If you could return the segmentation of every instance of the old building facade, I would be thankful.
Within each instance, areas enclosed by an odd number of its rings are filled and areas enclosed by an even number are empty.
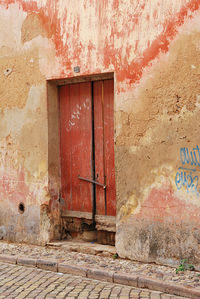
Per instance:
[[[75,235],[93,229],[113,243],[115,234],[115,245],[119,256],[138,260],[172,264],[182,258],[189,258],[191,262],[200,265],[200,193],[199,182],[200,160],[199,128],[200,124],[200,4],[199,0],[36,0],[0,0],[0,199],[0,239],[38,244],[44,244],[53,239],[59,239],[70,234]]]

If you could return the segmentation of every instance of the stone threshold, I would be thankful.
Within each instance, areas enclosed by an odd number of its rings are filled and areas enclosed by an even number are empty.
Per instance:
[[[128,274],[124,274],[116,272],[106,270],[102,270],[89,267],[78,266],[69,264],[62,262],[58,262],[54,260],[36,259],[24,257],[18,257],[10,255],[0,255],[0,262],[5,263],[9,263],[18,265],[22,266],[37,267],[37,268],[55,272],[70,274],[98,280],[108,282],[120,284],[129,286],[134,287],[143,288],[155,291],[159,291],[173,295],[196,299],[200,299],[200,290],[196,290],[193,288],[175,285],[170,283],[164,282],[160,280],[156,279],[152,279],[148,277],[136,275]]]
[[[55,241],[47,243],[46,246],[48,248],[58,249],[58,248],[69,252],[69,251],[87,254],[97,255],[108,256],[106,257],[111,257],[116,254],[116,250],[115,246],[99,244],[95,242],[86,242],[79,240],[73,240],[66,241],[68,240],[65,240],[61,241]]]

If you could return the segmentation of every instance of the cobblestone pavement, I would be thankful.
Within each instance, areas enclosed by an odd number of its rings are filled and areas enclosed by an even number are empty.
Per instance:
[[[153,299],[169,299],[182,298],[184,297],[173,296],[158,292],[124,286],[117,284],[108,283],[60,273],[51,272],[34,268],[31,268],[15,265],[0,263],[0,299],[6,298],[7,299],[19,299],[28,298],[26,299],[36,298],[40,299],[45,298],[59,298],[57,299],[66,298],[82,298],[97,299],[95,298],[104,299],[109,299],[119,298],[124,299],[128,298]]]
[[[115,272],[135,274],[138,275],[143,275],[163,281],[178,285],[195,288],[195,289],[200,290],[200,273],[195,271],[185,271],[184,273],[180,273],[176,274],[176,269],[171,267],[163,266],[154,264],[142,263],[120,258],[114,259],[108,256],[102,256],[102,254],[87,254],[76,252],[71,252],[65,249],[65,247],[57,248],[49,248],[40,246],[21,244],[16,244],[0,241],[0,254],[7,254],[19,257],[42,258],[46,260],[56,260],[59,262],[64,262],[73,265],[92,267],[98,268],[102,270],[110,270]]]

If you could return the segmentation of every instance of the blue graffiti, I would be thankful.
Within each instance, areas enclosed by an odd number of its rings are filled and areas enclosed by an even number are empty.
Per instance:
[[[189,149],[185,147],[180,149],[180,159],[183,166],[179,167],[175,177],[175,183],[178,190],[182,188],[186,189],[187,192],[190,192],[195,193],[200,196],[200,189],[198,186],[199,182],[199,178],[197,174],[198,170],[199,171],[196,167],[200,166],[200,149],[198,145],[196,147],[191,150],[193,151],[189,151]]]
[[[200,166],[200,149],[197,144],[196,148],[193,148],[193,150],[189,152],[188,148],[185,147],[181,148],[180,149],[180,156],[182,164],[183,165],[190,164],[188,165],[194,166],[192,165],[197,166],[197,165]]]
[[[189,173],[189,174],[185,171],[179,171],[176,173],[175,182],[178,190],[179,190],[183,187],[185,187],[188,192],[190,191],[193,192],[198,192],[198,177],[196,174],[194,177],[192,172]]]

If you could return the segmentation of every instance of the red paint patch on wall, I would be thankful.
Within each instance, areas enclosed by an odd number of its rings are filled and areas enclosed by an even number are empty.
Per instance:
[[[169,187],[164,187],[160,189],[153,188],[150,193],[148,197],[142,205],[140,213],[134,215],[134,219],[143,219],[162,222],[169,221],[175,223],[181,223],[182,221],[192,223],[199,223],[200,219],[200,208],[191,203],[187,203],[183,200],[179,200],[174,194],[172,189]]]
[[[200,8],[200,0],[192,0],[180,9],[181,10],[172,18],[165,20],[163,24],[164,30],[142,53],[138,53],[139,59],[138,58],[130,63],[128,57],[122,57],[122,52],[123,44],[120,49],[114,48],[114,37],[120,37],[127,38],[126,35],[127,31],[134,30],[134,26],[142,16],[142,11],[144,8],[145,4],[138,0],[139,12],[134,15],[131,23],[126,24],[125,28],[119,33],[116,26],[116,20],[111,20],[112,24],[112,30],[110,35],[105,37],[104,42],[104,48],[103,53],[98,49],[100,56],[104,55],[104,61],[103,66],[96,66],[100,69],[109,69],[110,65],[113,65],[116,73],[117,82],[122,82],[128,79],[130,85],[139,81],[142,76],[144,68],[150,66],[152,61],[161,53],[165,53],[168,51],[170,43],[177,33],[178,28],[184,23],[186,17],[191,18],[191,15]],[[77,50],[70,57],[68,43],[63,44],[62,37],[61,26],[58,11],[58,0],[51,1],[47,1],[45,6],[41,8],[38,7],[37,1],[7,0],[0,0],[0,4],[8,8],[9,5],[17,2],[23,10],[29,13],[34,11],[38,13],[43,21],[43,25],[52,37],[56,48],[57,54],[62,58],[63,70],[61,76],[67,74],[68,77],[74,75],[72,66],[76,61],[76,65],[80,65],[83,70],[82,75],[97,72],[97,69],[93,69],[92,61],[90,63],[91,52],[96,51],[95,47],[88,43],[87,50],[83,47],[79,36],[80,24],[79,20],[75,29],[74,27],[74,32],[67,32],[66,38],[74,33],[73,48]],[[85,51],[89,52],[87,69],[83,66],[79,55]],[[107,0],[102,0],[100,6],[97,10],[103,9],[107,9]],[[113,9],[118,13],[119,4],[118,0],[113,0]],[[99,16],[103,18],[103,11],[98,11]],[[67,17],[67,10],[63,12],[65,20]],[[132,51],[137,48],[137,44],[132,46]],[[127,56],[132,52],[128,48],[127,52]],[[156,18],[158,12],[154,11],[154,17]],[[118,86],[117,88],[118,92],[123,90]],[[109,21],[102,19],[102,24]],[[90,5],[95,5],[98,7],[93,1]],[[143,20],[148,22],[148,18]],[[89,31],[92,28],[88,28]]]
[[[182,7],[179,13],[171,20],[166,20],[164,23],[164,31],[151,43],[150,47],[145,50],[142,55],[142,59],[138,62],[134,61],[132,63],[128,68],[123,70],[117,74],[117,78],[120,82],[126,79],[130,79],[130,83],[134,83],[140,80],[144,68],[150,65],[151,62],[161,53],[165,53],[168,51],[170,43],[175,36],[177,32],[179,27],[184,23],[185,19],[190,13],[194,13],[196,11],[200,8],[200,0],[194,0],[189,2],[186,6]]]
[[[0,198],[9,200],[15,206],[19,204],[21,202],[25,203],[27,202],[27,198],[29,198],[29,204],[35,205],[36,203],[36,199],[34,195],[30,190],[28,185],[25,181],[25,176],[24,171],[21,171],[17,173],[14,172],[16,171],[11,171],[11,173],[6,172],[3,174],[1,174],[0,187]],[[12,173],[16,173],[13,177]]]

